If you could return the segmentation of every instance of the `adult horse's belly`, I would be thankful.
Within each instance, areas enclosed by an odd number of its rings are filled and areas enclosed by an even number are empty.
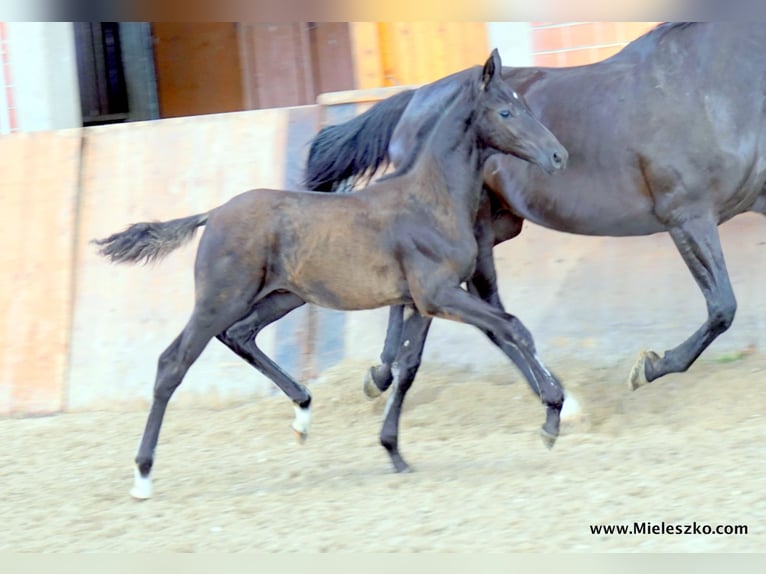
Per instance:
[[[646,235],[664,231],[664,227],[654,214],[652,199],[641,186],[622,174],[611,174],[605,171],[596,173],[570,165],[562,174],[547,175],[533,166],[524,165],[518,160],[506,156],[489,165],[485,172],[485,182],[518,215],[539,225],[559,231],[583,235],[608,236],[623,236]]]

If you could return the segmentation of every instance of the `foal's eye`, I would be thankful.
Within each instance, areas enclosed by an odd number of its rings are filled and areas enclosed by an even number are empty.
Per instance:
[[[500,111],[499,110],[499,114],[503,119],[511,117],[512,114],[511,114],[510,110],[506,109],[504,109]]]

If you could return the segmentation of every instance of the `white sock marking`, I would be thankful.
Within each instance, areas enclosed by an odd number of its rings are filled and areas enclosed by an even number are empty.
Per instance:
[[[151,473],[145,477],[142,477],[137,466],[134,466],[134,483],[130,493],[132,497],[141,500],[151,498],[152,494],[152,486]]]
[[[308,434],[311,424],[311,406],[304,409],[299,407],[298,405],[294,405],[295,415],[294,421],[292,425],[293,429],[302,434]]]

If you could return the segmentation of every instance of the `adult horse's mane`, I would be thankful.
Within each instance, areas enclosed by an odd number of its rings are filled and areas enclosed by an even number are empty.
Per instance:
[[[640,37],[638,38],[654,37],[655,39],[659,39],[664,36],[673,31],[683,30],[699,24],[699,22],[664,22],[659,24]]]
[[[639,47],[643,47],[650,41],[653,48],[669,35],[686,30],[699,24],[698,22],[663,22],[654,27],[625,46],[621,52],[629,52],[633,49]]]

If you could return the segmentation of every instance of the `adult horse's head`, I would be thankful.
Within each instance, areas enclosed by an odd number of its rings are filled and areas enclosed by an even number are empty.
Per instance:
[[[502,63],[498,52],[495,48],[486,62],[478,79],[476,88],[483,103],[477,126],[485,144],[499,151],[513,155],[537,165],[549,174],[566,167],[568,152],[558,140],[532,113],[525,101],[501,77]]]

